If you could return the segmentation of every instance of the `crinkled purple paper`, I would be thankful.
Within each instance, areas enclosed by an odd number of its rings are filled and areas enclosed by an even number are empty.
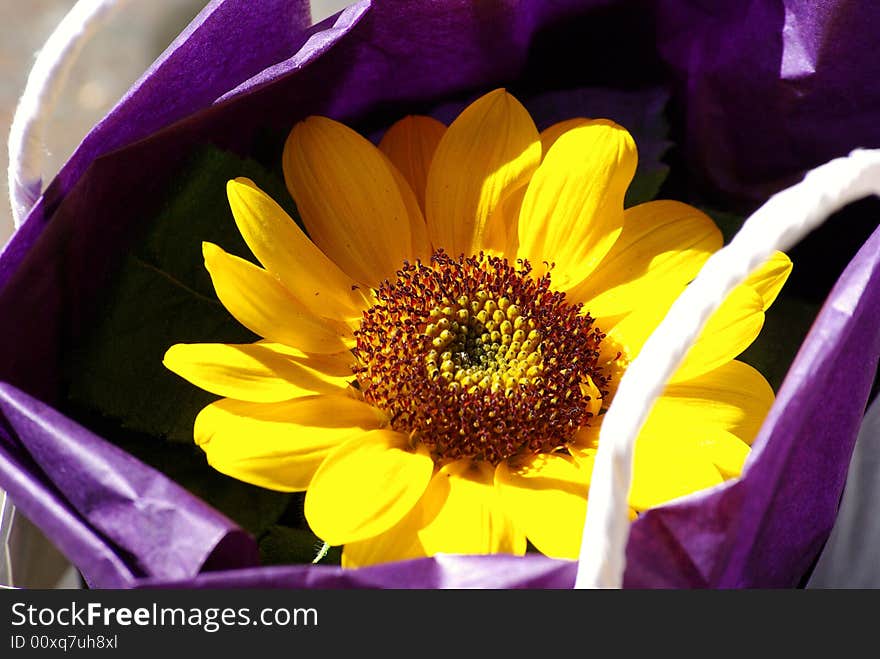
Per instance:
[[[880,122],[876,121],[880,102],[880,60],[874,54],[880,29],[880,10],[875,3],[858,0],[760,0],[712,2],[661,0],[657,14],[658,50],[675,75],[685,108],[684,144],[693,173],[707,186],[728,198],[759,202],[776,190],[796,181],[802,172],[859,147],[880,147]]]
[[[880,9],[844,0],[823,3],[762,1],[713,3],[711,12],[693,2],[662,0],[653,14],[613,0],[492,2],[364,1],[311,29],[303,3],[283,0],[216,0],[205,10],[86,139],[50,186],[0,257],[0,381],[0,486],[79,568],[91,586],[492,587],[570,587],[575,564],[541,557],[442,557],[353,571],[314,566],[256,567],[256,544],[224,517],[164,477],[52,409],[61,403],[60,358],[84,333],[96,299],[138,229],[130,208],[148,205],[168,181],[164,177],[201,141],[243,151],[261,127],[286,128],[308,114],[325,114],[375,131],[394,114],[423,110],[503,84],[528,94],[586,85],[634,87],[671,82],[673,103],[685,117],[676,130],[695,185],[732,203],[757,202],[810,167],[860,146],[878,146],[879,67],[871,37],[880,25]],[[880,338],[880,235],[876,232],[840,279],[788,374],[741,480],[683,502],[649,512],[634,523],[627,554],[626,586],[716,587],[795,586],[802,582],[833,524],[853,444],[875,370]]]
[[[0,426],[0,455],[4,473],[11,472],[12,480],[3,479],[3,487],[27,516],[39,523],[48,517],[54,532],[51,536],[75,565],[89,565],[89,582],[111,587],[131,586],[138,577],[162,575],[165,579],[184,578],[198,572],[207,562],[239,567],[257,565],[258,555],[252,540],[220,513],[191,496],[186,490],[136,459],[48,407],[7,384],[0,384],[0,410],[9,430],[8,436]],[[33,475],[42,472],[52,483],[34,483]],[[9,436],[18,437],[26,446],[25,454]]]

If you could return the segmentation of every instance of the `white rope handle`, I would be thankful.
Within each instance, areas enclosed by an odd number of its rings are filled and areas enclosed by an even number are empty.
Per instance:
[[[13,223],[17,229],[41,194],[45,128],[71,69],[83,47],[94,34],[126,0],[79,0],[54,30],[36,57],[14,115],[8,141],[8,184]],[[15,509],[12,501],[4,491],[0,490],[0,586],[12,586],[9,544]]]
[[[114,12],[129,0],[79,0],[59,24],[41,49],[31,70],[22,96],[19,101],[11,126],[8,143],[9,160],[8,182],[13,221],[17,229],[41,193],[45,127],[75,61],[84,46],[95,32]]]
[[[880,150],[856,150],[847,157],[835,159],[809,172],[803,181],[773,196],[749,218],[731,242],[708,260],[698,275],[674,303],[664,319],[648,339],[621,379],[616,395],[603,420],[593,472],[575,588],[618,588],[622,586],[629,527],[627,500],[631,482],[634,444],[650,410],[709,318],[728,294],[777,250],[786,251],[836,211],[855,200],[880,192]]]

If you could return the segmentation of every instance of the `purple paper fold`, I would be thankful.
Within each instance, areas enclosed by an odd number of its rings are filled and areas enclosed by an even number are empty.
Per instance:
[[[683,143],[695,181],[722,198],[756,205],[773,192],[798,180],[804,171],[860,147],[880,147],[880,122],[876,122],[880,101],[880,60],[874,56],[880,24],[880,13],[876,4],[854,0],[762,0],[710,3],[662,0],[657,10],[657,45],[661,55],[673,72],[684,109]]]
[[[28,517],[59,543],[90,585],[106,587],[131,586],[136,577],[151,576],[169,579],[194,577],[206,564],[249,566],[259,563],[254,540],[221,514],[160,473],[43,404],[7,384],[0,384],[0,410],[9,430],[0,454],[0,480]]]
[[[342,587],[570,587],[575,564],[538,557],[441,557],[355,571],[305,566],[254,568],[255,543],[221,515],[167,479],[53,409],[63,403],[60,358],[87,334],[94,304],[173,172],[204,141],[245,154],[262,129],[285,130],[307,114],[329,114],[373,133],[405,112],[424,111],[503,85],[533,96],[589,86],[642,88],[672,85],[673,136],[683,146],[687,187],[730,204],[758,202],[812,166],[857,147],[877,145],[880,63],[873,57],[872,26],[880,26],[880,9],[849,1],[719,3],[710,13],[692,1],[666,0],[636,14],[629,3],[613,0],[363,1],[316,27],[307,28],[305,2],[280,0],[214,0],[83,142],[0,256],[0,382],[0,479],[20,509],[49,535],[96,588],[136,585]],[[833,523],[853,442],[876,367],[880,322],[879,239],[876,232],[841,278],[801,350],[766,421],[743,479],[708,493],[647,513],[633,525],[625,584],[638,587],[791,586],[801,583]]]
[[[146,588],[182,587],[187,588],[314,588],[321,589],[366,588],[420,589],[459,588],[523,589],[528,588],[557,589],[570,589],[575,584],[576,562],[553,559],[540,555],[517,557],[507,555],[481,556],[440,555],[430,558],[403,561],[390,565],[381,565],[353,570],[330,566],[273,566],[203,574],[195,579],[173,582],[155,579],[138,581],[137,587]]]

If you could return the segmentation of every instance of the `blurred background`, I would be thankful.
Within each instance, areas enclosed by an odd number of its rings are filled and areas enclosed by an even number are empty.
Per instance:
[[[43,180],[48,184],[93,125],[103,117],[177,35],[207,4],[207,0],[128,0],[82,50],[48,123],[45,141]],[[14,231],[7,184],[8,154],[6,141],[18,101],[39,50],[58,24],[75,4],[77,0],[0,0],[0,125],[4,147],[0,152],[2,183],[0,187],[0,245],[5,244]],[[18,587],[43,588],[81,588],[79,577],[59,552],[22,515],[16,515],[10,542],[13,584]],[[315,22],[333,14],[353,0],[312,0],[312,17]],[[0,585],[10,585],[0,576]]]

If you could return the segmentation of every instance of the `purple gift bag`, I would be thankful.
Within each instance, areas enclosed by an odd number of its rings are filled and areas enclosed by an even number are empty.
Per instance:
[[[244,155],[264,128],[284,130],[311,113],[378,128],[405,113],[439,107],[506,84],[533,94],[592,86],[632,90],[667,86],[685,185],[722,207],[749,210],[820,163],[862,147],[880,147],[880,125],[872,120],[880,103],[880,63],[873,55],[871,37],[880,27],[880,9],[845,0],[824,3],[755,1],[713,3],[673,0],[651,3],[608,0],[362,1],[315,26],[308,26],[308,4],[294,0],[213,0],[89,135],[40,196],[0,257],[0,488],[74,563],[91,587],[402,587],[569,588],[575,583],[576,563],[537,556],[436,557],[355,570],[307,565],[260,567],[255,540],[200,499],[61,412],[60,357],[87,333],[89,311],[140,228],[129,209],[143,204],[168,184],[166,175],[206,142]],[[880,348],[880,229],[869,237],[839,276],[781,385],[742,479],[645,513],[631,525],[624,585],[630,587],[792,587],[804,583],[834,524],[855,439],[873,385]]]

